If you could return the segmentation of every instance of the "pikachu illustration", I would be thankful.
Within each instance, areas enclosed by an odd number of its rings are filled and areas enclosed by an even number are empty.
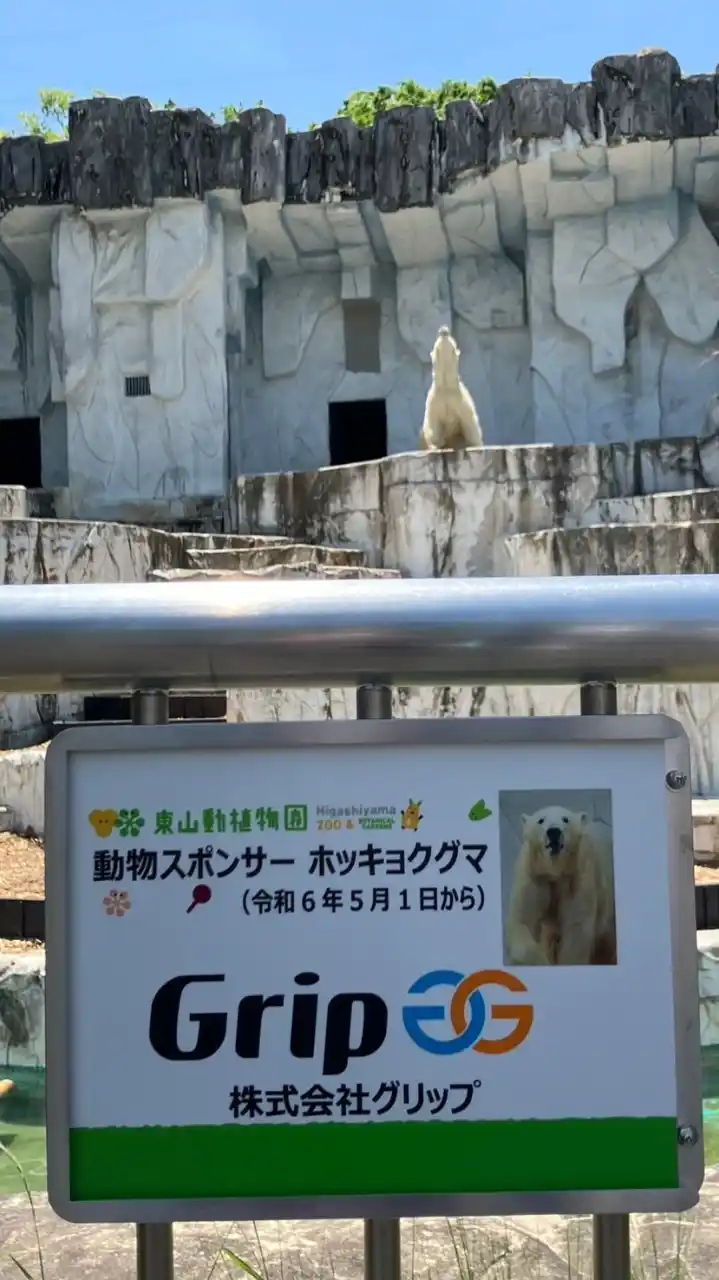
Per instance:
[[[416,832],[423,817],[421,810],[421,801],[414,801],[410,799],[407,808],[401,811],[401,829]]]

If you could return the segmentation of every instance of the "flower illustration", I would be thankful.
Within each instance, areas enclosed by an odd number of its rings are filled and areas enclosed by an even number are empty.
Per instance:
[[[131,909],[131,902],[129,894],[125,891],[110,890],[109,894],[102,900],[106,915],[121,918]]]
[[[119,810],[118,823],[119,834],[124,837],[136,837],[140,834],[141,828],[145,825],[145,821],[138,808],[128,809],[124,808]]]

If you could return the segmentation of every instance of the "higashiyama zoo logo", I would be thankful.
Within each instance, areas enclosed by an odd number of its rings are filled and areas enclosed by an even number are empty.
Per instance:
[[[432,1003],[405,1005],[403,1009],[404,1026],[414,1043],[427,1052],[438,1055],[453,1055],[469,1049],[486,1054],[506,1054],[522,1044],[530,1032],[534,1017],[533,1005],[525,1003],[497,1003],[490,1006],[489,1012],[481,989],[488,986],[498,986],[513,993],[525,993],[528,989],[517,977],[501,970],[478,971],[466,976],[449,968],[427,972],[411,985],[408,995],[424,995],[438,988],[453,988],[451,997],[442,1004]],[[495,1021],[510,1021],[512,1029],[500,1038],[485,1038],[483,1033],[489,1017]],[[436,1038],[423,1028],[425,1024],[447,1023],[447,1014],[454,1034],[452,1038]]]

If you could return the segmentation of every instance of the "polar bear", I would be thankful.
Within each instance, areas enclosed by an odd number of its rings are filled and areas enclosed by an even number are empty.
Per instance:
[[[553,964],[566,965],[617,964],[617,954],[612,847],[603,827],[589,819],[586,813],[572,811],[561,806],[549,806],[523,816],[523,840],[515,870],[506,923],[507,961],[514,964]]]
[[[420,446],[426,450],[458,449],[483,445],[483,436],[473,399],[459,376],[460,349],[447,327],[443,326],[439,330],[431,355],[432,369],[432,382],[426,400],[424,420],[420,438]]]

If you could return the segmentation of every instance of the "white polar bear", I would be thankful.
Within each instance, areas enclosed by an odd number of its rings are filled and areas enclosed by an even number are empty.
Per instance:
[[[558,806],[548,806],[530,815],[523,815],[523,841],[515,869],[506,924],[507,961],[514,964],[553,964],[566,965],[617,964],[617,950],[612,846],[603,827],[589,819],[587,815]]]
[[[460,349],[447,327],[443,326],[439,330],[431,355],[432,367],[432,382],[426,400],[424,420],[420,438],[420,446],[426,450],[457,449],[483,445],[483,436],[473,399],[459,376]]]

